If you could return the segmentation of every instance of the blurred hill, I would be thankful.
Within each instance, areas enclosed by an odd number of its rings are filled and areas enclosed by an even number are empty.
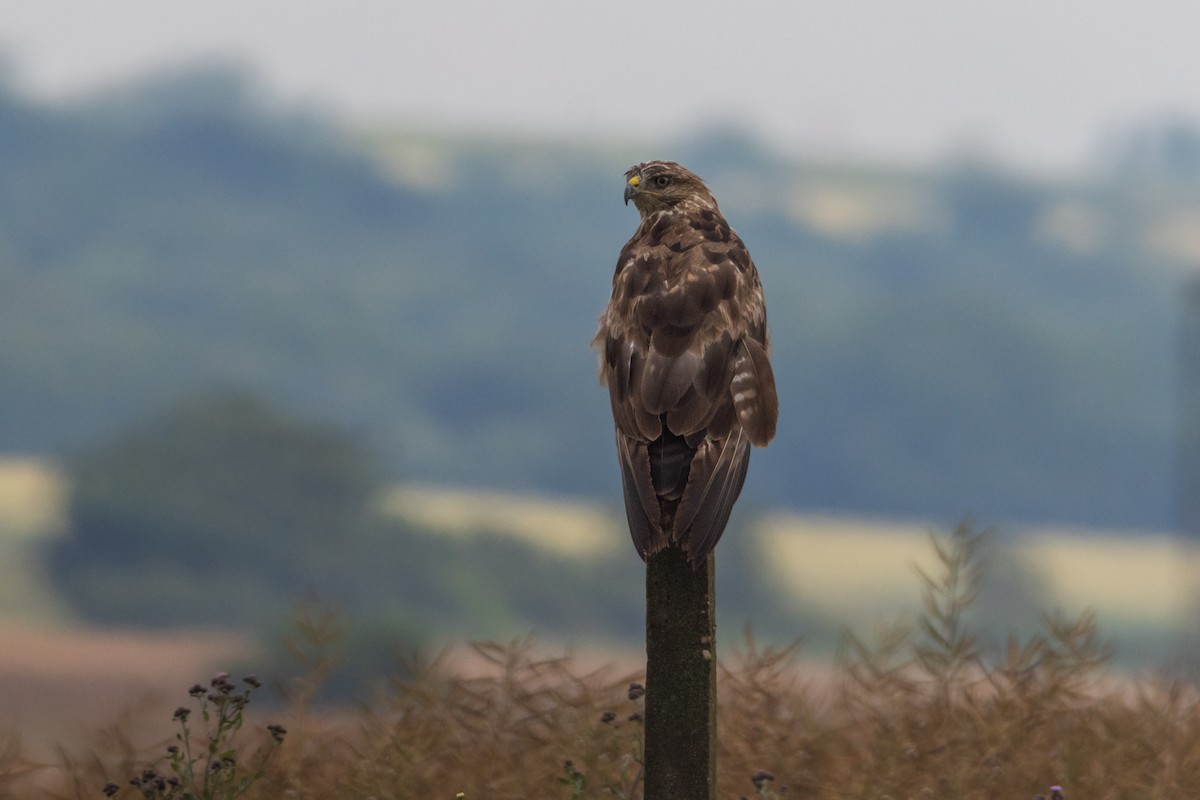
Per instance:
[[[70,453],[206,385],[234,386],[356,432],[403,480],[606,498],[618,497],[607,405],[588,344],[607,294],[616,253],[635,225],[634,212],[619,203],[621,173],[633,161],[668,156],[707,177],[731,222],[750,246],[766,285],[783,413],[778,441],[755,457],[746,503],[953,521],[968,512],[983,521],[1067,522],[1110,527],[1170,528],[1178,286],[1200,255],[1200,176],[1185,168],[1200,137],[1186,129],[1162,140],[1142,135],[1090,179],[1036,179],[969,159],[921,171],[784,161],[736,132],[713,130],[672,146],[524,141],[382,129],[349,132],[311,115],[277,107],[237,70],[213,68],[162,76],[55,107],[4,90],[0,103],[0,450],[40,455]]]
[[[66,500],[95,492],[94,476],[79,475],[90,488],[71,487],[67,474],[43,461],[0,459],[0,596],[0,624],[37,626],[45,632],[106,630],[205,631],[250,635],[266,651],[277,645],[289,613],[331,607],[344,622],[350,677],[374,676],[411,645],[479,638],[504,640],[534,631],[543,642],[636,650],[642,633],[642,577],[620,514],[607,514],[600,505],[557,497],[457,490],[420,485],[387,487],[370,506],[381,515],[359,530],[340,530],[337,542],[303,569],[292,534],[254,531],[252,516],[243,514],[239,542],[163,526],[161,534],[127,532],[139,545],[124,552],[97,553],[98,532],[85,518],[99,498]],[[847,627],[861,634],[911,620],[922,610],[918,569],[934,576],[941,569],[929,536],[947,537],[932,526],[859,517],[775,512],[755,515],[723,539],[717,576],[722,647],[736,647],[743,627],[750,624],[761,641],[787,643],[800,636],[810,657],[829,657]],[[1180,633],[1194,614],[1194,584],[1200,553],[1161,533],[1134,539],[1113,531],[1043,528],[1013,529],[990,539],[983,551],[980,596],[969,621],[990,653],[1000,652],[1008,634],[1027,636],[1042,630],[1042,614],[1052,609],[1071,615],[1095,609],[1104,635],[1117,643],[1120,663],[1140,667],[1180,656]],[[173,480],[149,481],[146,500],[130,499],[122,519],[187,505],[153,496]],[[141,459],[128,460],[128,438],[108,452],[127,475]],[[224,566],[197,563],[196,547],[224,556]],[[73,532],[63,528],[68,517],[80,517],[80,502],[86,514]],[[211,477],[200,480],[202,494],[212,502]],[[298,604],[307,589],[320,593]]]

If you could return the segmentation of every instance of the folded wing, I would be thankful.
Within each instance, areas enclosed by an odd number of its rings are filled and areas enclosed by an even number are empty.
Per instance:
[[[605,351],[600,373],[610,392],[628,522],[636,548],[643,558],[675,541],[684,546],[693,562],[701,561],[719,540],[745,479],[751,445],[764,446],[775,434],[778,397],[765,343],[765,316],[760,285],[753,265],[737,237],[725,248],[685,246],[661,236],[665,245],[625,248],[629,254],[615,276],[613,297],[596,338]]]

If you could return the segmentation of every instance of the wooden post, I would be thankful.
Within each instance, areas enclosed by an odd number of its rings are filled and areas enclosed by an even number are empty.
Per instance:
[[[645,703],[644,800],[714,800],[716,785],[716,693],[714,557],[711,553],[699,568],[693,569],[682,549],[672,546],[648,557],[646,631],[647,671]]]

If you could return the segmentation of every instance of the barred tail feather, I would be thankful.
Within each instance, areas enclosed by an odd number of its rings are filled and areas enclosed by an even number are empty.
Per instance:
[[[747,337],[742,340],[735,357],[730,389],[738,417],[752,444],[759,447],[766,446],[775,435],[778,412],[778,402],[773,371],[765,351],[757,341]]]

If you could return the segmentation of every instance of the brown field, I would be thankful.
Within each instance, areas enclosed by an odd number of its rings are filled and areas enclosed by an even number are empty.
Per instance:
[[[1025,800],[1055,784],[1066,787],[1067,797],[1106,800],[1132,797],[1191,798],[1200,782],[1200,705],[1195,684],[1158,679],[1137,683],[1113,680],[1087,620],[1063,621],[1051,636],[1016,644],[1004,662],[992,666],[975,661],[969,644],[952,634],[963,605],[944,593],[925,620],[945,641],[916,634],[863,645],[823,680],[813,680],[788,652],[746,646],[722,668],[719,681],[717,797],[815,798],[819,800],[952,797],[967,800]],[[232,752],[230,774],[246,777],[269,752],[264,776],[243,795],[222,792],[212,797],[285,798],[549,800],[640,796],[641,700],[627,693],[638,673],[546,655],[518,646],[479,645],[472,655],[423,661],[358,711],[317,712],[300,703],[266,717],[252,712],[239,739],[219,738],[216,750]],[[170,729],[170,708],[194,703],[177,688],[74,744],[66,757],[55,754],[31,771],[20,751],[0,752],[0,797],[99,798],[101,786],[113,781],[125,800],[144,796],[127,782],[151,765],[160,777],[177,775],[162,756]],[[264,727],[269,720],[287,726],[283,743],[273,751]],[[145,719],[154,719],[154,736],[148,736]],[[109,668],[132,666],[113,659]]]
[[[151,633],[40,627],[6,621],[0,624],[0,733],[18,732],[31,750],[42,753],[55,744],[78,745],[88,740],[102,726],[112,723],[123,713],[148,705],[166,706],[197,680],[206,677],[223,664],[250,654],[249,642],[238,636],[199,632]]]
[[[1028,798],[1061,783],[1070,799],[1191,798],[1200,784],[1200,693],[1192,681],[1136,677],[1115,673],[1086,607],[1142,627],[1175,624],[1190,600],[1197,558],[1163,535],[1132,540],[1106,532],[1023,531],[1008,554],[1045,579],[1054,603],[1065,610],[1051,631],[1013,643],[1000,662],[981,660],[960,623],[970,599],[945,579],[979,554],[967,546],[939,559],[924,525],[806,515],[771,515],[759,521],[773,574],[791,590],[794,601],[857,621],[890,617],[901,607],[920,615],[913,626],[850,645],[838,665],[809,663],[796,654],[744,644],[721,665],[719,723],[719,798]],[[314,710],[303,699],[320,674],[297,683],[299,699],[267,720],[255,706],[238,741],[231,776],[270,750],[265,722],[281,722],[290,732],[245,798],[452,798],[462,791],[466,800],[516,800],[639,797],[640,702],[626,693],[641,669],[638,653],[597,648],[565,657],[553,645],[459,647],[389,679],[382,694],[360,709]],[[125,786],[118,798],[142,797],[127,781],[144,766],[167,770],[162,747],[171,739],[173,708],[191,702],[186,687],[253,653],[249,643],[236,637],[195,631],[157,634],[75,628],[38,573],[33,546],[61,526],[62,487],[52,470],[36,462],[0,465],[0,798],[100,798],[108,780]],[[391,507],[449,535],[508,535],[554,547],[560,554],[583,555],[626,544],[617,519],[591,505],[424,488],[397,491]],[[923,595],[914,565],[935,578]],[[758,770],[769,770],[775,780],[750,782]]]

